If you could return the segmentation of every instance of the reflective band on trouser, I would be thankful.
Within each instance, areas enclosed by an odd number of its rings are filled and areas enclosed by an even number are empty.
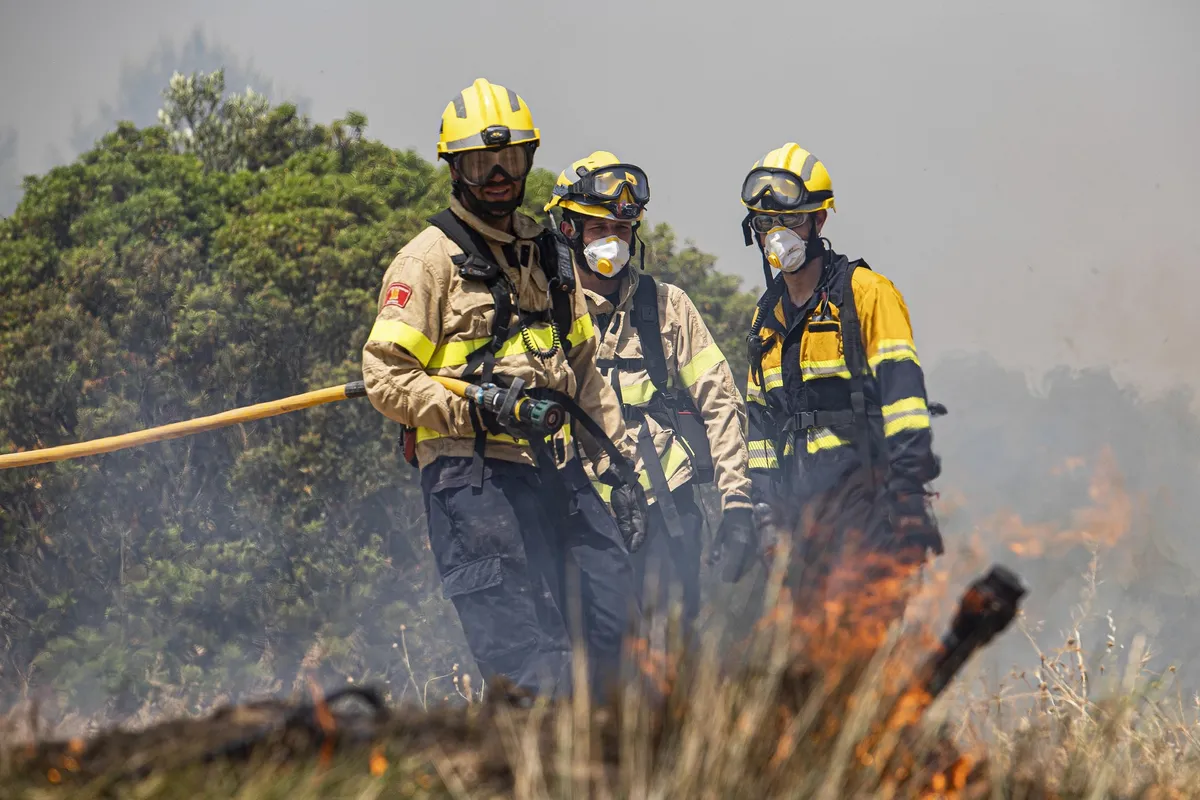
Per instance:
[[[900,339],[884,339],[879,341],[875,353],[869,357],[868,362],[872,370],[885,361],[898,361],[909,360],[920,365],[913,343]]]
[[[920,397],[910,397],[883,406],[882,410],[884,422],[884,434],[889,437],[902,431],[927,428],[931,428],[931,418],[925,400]]]
[[[462,366],[466,364],[473,353],[491,342],[491,337],[483,337],[473,339],[449,342],[433,350],[424,366],[431,369]],[[525,328],[525,335],[518,331],[504,342],[494,355],[498,359],[527,352],[526,337],[540,350],[547,351],[553,346],[554,330],[548,322]],[[594,330],[589,316],[576,319],[568,335],[568,341],[571,346],[576,346],[592,336]]]
[[[659,460],[668,483],[688,459],[687,453],[678,441],[673,440],[671,445]],[[592,482],[601,498],[607,503],[611,498],[612,487],[607,484],[597,481]],[[648,493],[651,489],[651,485],[649,477],[644,469],[638,472],[639,482]]]
[[[427,366],[431,358],[435,353],[435,347],[432,341],[424,334],[410,325],[399,320],[383,319],[377,319],[369,335],[368,340],[386,342],[395,344],[405,349],[418,359],[422,366]]]
[[[749,464],[749,469],[777,469],[779,465],[773,444],[766,440],[748,440]]]
[[[679,370],[679,376],[685,388],[691,387],[699,378],[710,369],[725,360],[723,355],[716,343],[711,343],[693,356],[690,361]]]

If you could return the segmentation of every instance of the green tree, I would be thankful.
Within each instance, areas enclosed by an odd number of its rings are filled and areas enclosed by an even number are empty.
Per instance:
[[[119,125],[74,162],[27,181],[24,199],[0,232],[0,451],[38,448],[142,429],[356,379],[384,271],[398,249],[448,200],[448,170],[366,137],[367,118],[353,112],[327,125],[316,124],[289,104],[272,105],[254,93],[227,95],[220,72],[171,78],[157,126]],[[54,686],[67,706],[88,713],[124,714],[144,701],[181,693],[187,704],[204,705],[220,695],[292,689],[302,668],[314,667],[322,679],[388,680],[397,692],[470,661],[452,608],[442,597],[427,541],[417,477],[396,452],[396,428],[364,401],[352,401],[102,456],[0,473],[0,704],[28,686]],[[708,256],[691,247],[677,248],[671,229],[661,224],[648,237],[648,267],[692,292],[722,343],[737,357],[738,313],[750,306]],[[525,208],[539,218],[554,177],[539,169],[531,175]],[[413,676],[405,665],[399,638],[404,628]]]

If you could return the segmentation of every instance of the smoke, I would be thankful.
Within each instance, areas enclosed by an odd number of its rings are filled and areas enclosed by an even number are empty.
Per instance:
[[[150,57],[138,64],[123,66],[118,90],[114,101],[101,103],[90,120],[85,122],[76,114],[70,141],[74,154],[85,151],[120,121],[129,120],[140,127],[157,123],[157,111],[162,107],[162,91],[174,72],[188,74],[198,71],[211,72],[224,67],[226,87],[231,91],[242,93],[248,86],[276,103],[281,101],[279,88],[274,81],[258,71],[251,60],[245,60],[219,42],[211,41],[198,26],[180,46],[165,38]],[[310,100],[302,98],[290,98],[300,113],[308,113]]]
[[[1184,681],[1200,680],[1190,661],[1200,653],[1200,640],[1186,632],[1197,607],[1200,549],[1193,532],[1200,508],[1196,492],[1200,428],[1191,391],[1179,387],[1149,399],[1105,369],[1054,369],[1034,387],[1020,370],[1001,368],[992,357],[979,355],[948,360],[929,374],[930,395],[946,403],[951,414],[935,422],[935,446],[943,458],[943,476],[939,481],[948,551],[971,546],[1017,571],[1031,588],[1023,607],[1032,644],[1020,630],[1009,631],[988,653],[986,660],[994,677],[1003,676],[1009,667],[1038,664],[1034,643],[1048,653],[1073,638],[1102,655],[1111,634],[1118,650],[1139,635],[1146,636],[1155,655],[1149,667],[1161,670],[1174,663]]]
[[[19,201],[21,194],[21,188],[16,164],[18,135],[14,128],[0,128],[0,217],[10,215]]]

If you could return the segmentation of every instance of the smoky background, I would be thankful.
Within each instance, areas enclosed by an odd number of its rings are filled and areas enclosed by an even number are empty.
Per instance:
[[[1194,622],[1200,547],[1194,534],[1200,442],[1193,349],[1200,326],[1192,307],[1200,286],[1191,234],[1200,204],[1198,7],[1187,3],[1066,2],[965,5],[948,2],[746,5],[673,1],[588,7],[535,2],[445,4],[214,2],[1,5],[0,60],[7,76],[0,98],[0,213],[9,213],[21,197],[20,178],[70,160],[123,118],[150,125],[171,72],[225,67],[232,91],[249,86],[325,120],[354,107],[370,114],[370,136],[433,158],[437,116],[451,95],[480,75],[516,89],[529,103],[545,140],[535,164],[554,171],[597,148],[643,165],[653,181],[650,221],[665,221],[756,292],[762,280],[758,257],[742,245],[737,188],[746,169],[764,152],[792,139],[816,153],[830,169],[839,205],[825,230],[837,250],[862,258],[897,284],[908,302],[931,396],[951,411],[935,423],[935,445],[943,460],[942,513],[951,552],[973,541],[1030,582],[1025,612],[1044,648],[1065,640],[1074,606],[1090,593],[1088,542],[1104,539],[1084,645],[1104,647],[1111,613],[1118,641],[1145,631],[1160,663],[1190,664],[1200,643]],[[1032,656],[1022,632],[1010,631],[986,656],[996,675]],[[1027,543],[1056,530],[1064,534],[1040,550]],[[447,614],[438,637],[460,637]]]

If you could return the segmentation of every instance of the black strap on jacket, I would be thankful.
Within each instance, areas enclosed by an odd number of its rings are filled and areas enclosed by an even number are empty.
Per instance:
[[[514,311],[520,311],[519,324],[536,317],[546,319],[537,312],[525,312],[518,309],[516,291],[506,272],[494,261],[489,244],[483,235],[462,221],[448,208],[429,218],[428,223],[438,228],[464,252],[451,258],[461,278],[483,282],[492,294],[495,310],[488,343],[475,351],[468,358],[462,379],[469,380],[478,370],[480,383],[502,383],[494,374],[495,355],[511,335],[510,328]],[[539,251],[539,266],[547,276],[551,298],[550,318],[565,356],[572,347],[569,336],[573,323],[572,298],[575,286],[572,256],[568,245],[546,228],[533,240]],[[617,467],[628,465],[626,471],[632,475],[633,469],[601,428],[568,395],[553,391],[553,398],[565,407],[573,420],[580,422],[608,453]],[[473,484],[477,489],[482,486],[485,451],[488,432],[473,413],[471,417],[475,435]],[[529,389],[526,394],[534,398],[548,396],[549,389]],[[536,461],[548,448],[530,445]]]
[[[506,273],[492,258],[487,240],[477,231],[464,223],[448,208],[427,220],[442,231],[464,252],[451,258],[462,279],[483,282],[493,297],[494,313],[488,343],[473,352],[468,358],[463,377],[468,379],[479,371],[480,383],[494,383],[493,371],[496,353],[509,338],[516,291]],[[484,459],[488,432],[475,414],[470,414],[475,435],[472,482],[476,489],[482,488]]]
[[[760,332],[767,319],[774,313],[774,309],[780,300],[784,290],[783,273],[779,273],[773,284],[769,284],[767,290],[761,295],[756,307],[756,311],[750,331],[747,336],[747,356],[753,378],[762,391],[765,404],[767,391],[762,362],[763,356],[773,346],[773,342],[763,340]]]
[[[849,373],[850,401],[852,416],[857,428],[856,435],[861,467],[865,470],[868,490],[875,491],[875,471],[871,456],[870,427],[864,389],[866,378],[871,374],[862,339],[860,322],[852,286],[852,281],[855,270],[860,267],[870,269],[863,259],[849,262],[842,277],[840,312],[844,355]],[[871,409],[881,415],[882,409]]]
[[[789,416],[780,427],[779,437],[776,441],[777,457],[782,465],[788,442],[795,442],[796,435],[813,428],[855,426],[856,445],[862,466],[866,470],[870,488],[874,488],[874,466],[871,459],[870,418],[881,418],[882,412],[878,407],[867,408],[865,389],[866,378],[871,374],[866,357],[852,284],[853,274],[858,267],[871,269],[863,259],[848,262],[840,278],[838,304],[844,355],[849,373],[849,409],[805,409]],[[781,274],[759,300],[757,318],[747,338],[751,370],[763,392],[765,403],[767,394],[761,359],[768,348],[759,335],[767,314],[771,314],[785,289]]]
[[[662,332],[659,320],[656,282],[651,275],[641,275],[633,296],[632,322],[640,340],[644,361],[644,367],[656,389],[660,392],[666,391],[668,387],[668,370],[662,340]]]

